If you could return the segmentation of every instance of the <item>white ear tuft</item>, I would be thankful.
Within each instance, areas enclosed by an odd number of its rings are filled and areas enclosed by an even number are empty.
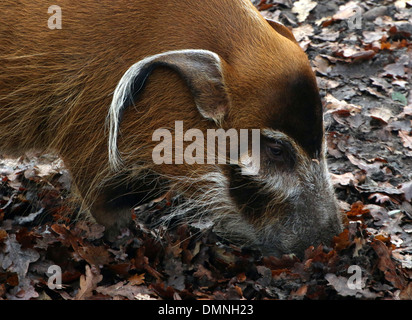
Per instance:
[[[225,85],[222,67],[222,62],[219,56],[211,51],[203,50],[180,50],[176,51],[170,51],[148,57],[131,66],[125,73],[119,82],[114,92],[105,125],[109,128],[108,146],[109,164],[112,170],[117,171],[121,168],[122,162],[118,148],[118,139],[120,132],[120,126],[124,110],[135,101],[134,99],[142,89],[151,72],[158,66],[163,66],[168,67],[179,73],[183,78],[191,90],[198,110],[203,117],[215,121],[220,121],[224,116],[230,103]]]

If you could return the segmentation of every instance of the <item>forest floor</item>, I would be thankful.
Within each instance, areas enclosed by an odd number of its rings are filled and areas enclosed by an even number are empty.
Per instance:
[[[328,245],[307,248],[304,259],[289,255],[279,258],[263,256],[257,251],[243,249],[221,242],[212,231],[199,232],[194,226],[182,225],[170,230],[160,228],[148,229],[139,219],[137,210],[132,224],[114,244],[103,240],[103,228],[89,219],[77,219],[76,200],[70,192],[70,177],[59,159],[49,155],[32,155],[16,159],[0,159],[0,299],[82,300],[91,299],[313,299],[412,299],[412,89],[410,80],[412,61],[412,1],[301,1],[254,1],[265,17],[275,19],[290,27],[312,62],[324,103],[329,166],[341,208],[345,213],[345,230]],[[152,214],[168,208],[167,200],[159,200],[139,209]],[[60,274],[62,286],[58,283]]]

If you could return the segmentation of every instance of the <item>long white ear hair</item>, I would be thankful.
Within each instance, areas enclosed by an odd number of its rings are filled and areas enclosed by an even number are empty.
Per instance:
[[[131,66],[125,73],[119,82],[114,92],[106,121],[109,132],[108,144],[109,164],[113,171],[117,171],[121,168],[122,164],[120,153],[118,149],[118,140],[120,132],[120,126],[125,108],[133,104],[137,96],[144,86],[147,79],[155,68],[159,66],[165,66],[170,68],[179,73],[183,78],[191,90],[197,108],[201,115],[206,118],[214,121],[219,122],[225,115],[230,103],[229,97],[226,89],[221,58],[215,53],[205,50],[180,50],[176,51],[170,51],[148,57]]]

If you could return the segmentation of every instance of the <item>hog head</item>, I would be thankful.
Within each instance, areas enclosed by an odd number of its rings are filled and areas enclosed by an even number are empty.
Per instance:
[[[172,209],[171,217],[182,216],[199,219],[211,219],[214,223],[214,230],[221,236],[237,244],[259,248],[266,254],[279,255],[287,253],[301,254],[310,245],[326,244],[341,231],[341,219],[327,167],[323,122],[322,106],[315,78],[307,58],[288,29],[270,20],[267,30],[258,40],[232,48],[230,54],[224,51],[217,52],[201,49],[189,49],[168,51],[147,57],[135,64],[126,72],[116,88],[107,121],[109,129],[109,159],[113,172],[127,166],[135,177],[149,171],[160,180],[165,181],[163,192],[167,191],[183,197],[184,201]],[[151,161],[150,152],[157,144],[149,139],[156,128],[174,128],[175,121],[183,121],[186,128],[197,128],[205,134],[211,128],[260,130],[260,155],[247,164],[243,163],[240,156],[238,163],[224,164],[175,164],[147,165]],[[127,141],[119,136],[123,118],[128,111],[128,118],[132,117],[134,104],[136,109],[150,101],[160,108],[154,106],[143,115],[144,122],[131,121],[125,135],[129,136],[144,125],[149,133],[145,137]],[[166,78],[180,83],[179,89],[190,94],[184,98],[168,85]],[[246,167],[251,165],[260,168],[256,174],[244,174]],[[136,166],[136,157],[145,164]],[[165,91],[158,91],[163,84]]]

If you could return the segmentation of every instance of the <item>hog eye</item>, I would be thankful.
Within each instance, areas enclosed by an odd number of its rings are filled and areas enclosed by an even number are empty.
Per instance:
[[[294,169],[297,159],[297,150],[294,146],[293,139],[286,135],[277,131],[268,129],[264,129],[263,131],[261,143],[261,149],[265,155],[266,162],[264,162],[267,166],[267,168],[276,168],[281,170],[285,169]]]
[[[285,152],[284,148],[285,147],[278,143],[270,143],[268,144],[267,145],[267,150],[270,157],[274,159],[281,160],[283,157]]]

